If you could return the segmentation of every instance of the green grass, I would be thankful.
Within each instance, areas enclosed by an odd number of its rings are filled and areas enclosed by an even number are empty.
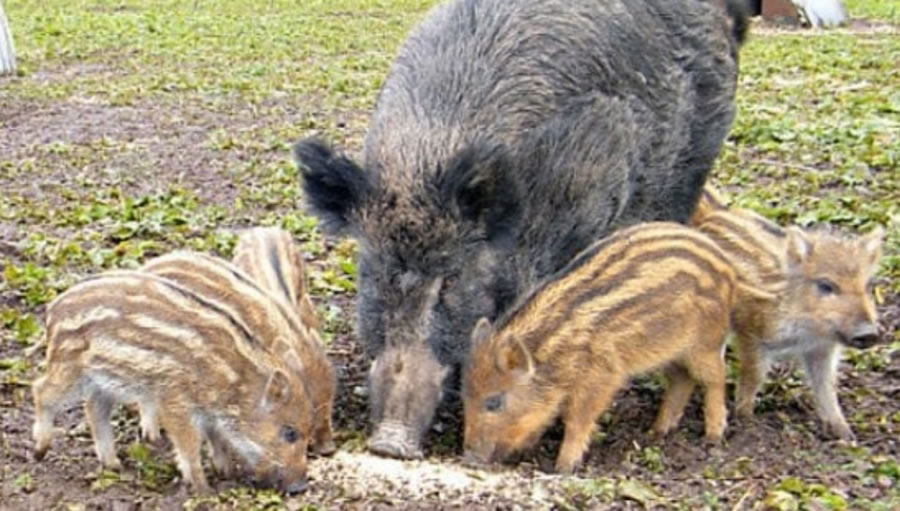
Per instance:
[[[0,382],[10,388],[26,386],[40,360],[23,353],[40,338],[45,304],[84,275],[106,269],[135,266],[150,257],[182,246],[229,257],[235,241],[234,229],[250,225],[280,225],[293,233],[310,257],[310,283],[325,325],[326,340],[352,332],[352,316],[338,304],[355,294],[354,244],[324,239],[315,220],[300,212],[300,193],[288,146],[298,138],[317,131],[358,152],[375,97],[400,42],[435,0],[168,0],[6,0],[20,65],[18,76],[0,81],[0,113],[0,145],[0,170],[0,231],[14,247],[0,246]],[[883,29],[861,32],[754,31],[742,53],[737,118],[711,179],[739,203],[783,223],[830,224],[859,233],[883,224],[888,231],[879,292],[889,298],[900,292],[900,36],[900,4],[886,0],[847,0],[850,14],[876,24],[894,23],[892,34]],[[666,487],[613,477],[573,486],[567,504],[574,509],[587,499],[665,502],[677,508],[730,509],[739,495],[723,495],[710,488],[700,502],[679,503],[678,495],[665,495]],[[751,501],[766,502],[774,509],[842,509],[844,496],[826,488],[812,474],[763,481]],[[899,499],[897,461],[867,452],[858,453],[860,485],[892,484],[892,503]],[[268,493],[238,489],[216,498],[191,503],[280,509],[284,502]],[[135,447],[129,453],[146,487],[161,485],[173,475],[170,466]],[[636,448],[633,463],[651,477],[665,473],[674,462],[657,446]],[[881,374],[900,345],[870,352],[849,354],[854,371]],[[775,381],[761,402],[777,408],[804,389],[793,377]],[[864,409],[853,425],[896,431],[900,416],[870,416]],[[39,486],[30,472],[23,472],[16,486]],[[852,505],[876,510],[887,504],[860,500]],[[42,124],[42,116],[55,116],[58,122]]]

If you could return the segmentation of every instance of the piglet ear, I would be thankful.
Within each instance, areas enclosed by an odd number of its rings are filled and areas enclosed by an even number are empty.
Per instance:
[[[789,267],[795,267],[801,265],[808,260],[811,255],[813,250],[813,244],[805,232],[798,227],[792,226],[787,229],[787,260]]]
[[[286,403],[290,400],[291,392],[289,379],[286,373],[276,368],[270,376],[265,387],[262,400],[262,407],[268,407]]]
[[[476,324],[471,335],[471,343],[473,348],[479,345],[490,337],[493,331],[492,325],[491,325],[489,320],[485,317],[481,317]]]
[[[303,372],[304,366],[296,350],[285,341],[280,339],[281,347],[281,357],[289,369],[297,373]]]
[[[867,234],[862,237],[862,246],[868,257],[870,264],[876,264],[881,257],[881,253],[883,245],[885,231],[882,226],[879,225]]]
[[[298,141],[293,148],[295,161],[301,172],[303,191],[309,208],[323,223],[323,227],[331,234],[343,234],[351,224],[353,212],[361,208],[371,192],[371,186],[367,176],[357,164],[345,156],[335,151],[320,138],[311,137]]]
[[[477,142],[470,145],[459,152],[440,175],[440,193],[444,204],[462,220],[477,224],[485,229],[488,239],[495,239],[511,233],[518,211],[519,199],[513,174],[505,149],[499,145],[492,145],[485,142]]]
[[[525,373],[529,376],[533,375],[535,371],[533,357],[525,345],[517,338],[513,338],[507,340],[501,348],[498,354],[497,365],[500,370],[504,372],[516,371]]]

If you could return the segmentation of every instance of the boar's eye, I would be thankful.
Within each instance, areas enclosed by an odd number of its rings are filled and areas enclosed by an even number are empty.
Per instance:
[[[835,294],[839,293],[839,289],[837,285],[833,282],[827,279],[816,279],[815,283],[818,291],[820,294],[825,295]]]
[[[280,438],[287,443],[295,443],[299,438],[299,434],[297,430],[293,427],[289,425],[283,425],[280,430]]]
[[[489,412],[494,412],[498,411],[503,407],[504,403],[504,394],[497,394],[487,398],[484,402],[484,409]]]

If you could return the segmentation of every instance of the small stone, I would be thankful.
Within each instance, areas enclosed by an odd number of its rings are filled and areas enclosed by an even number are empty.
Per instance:
[[[367,397],[369,392],[368,393],[368,388],[365,386],[355,386],[353,389],[353,394],[359,397]]]
[[[891,488],[894,484],[893,479],[886,475],[882,474],[876,478],[876,482],[879,487],[886,489]]]

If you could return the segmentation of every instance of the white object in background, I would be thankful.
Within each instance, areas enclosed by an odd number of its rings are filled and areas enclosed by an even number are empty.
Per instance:
[[[15,52],[13,44],[12,36],[6,16],[4,12],[2,2],[0,2],[0,75],[15,72],[16,64]]]
[[[847,11],[841,0],[792,0],[798,11],[809,23],[813,27],[826,27],[835,25],[839,25],[847,21]]]

